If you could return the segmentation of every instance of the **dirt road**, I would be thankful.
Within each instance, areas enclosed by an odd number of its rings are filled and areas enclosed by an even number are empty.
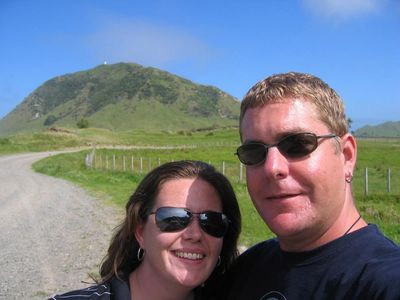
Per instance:
[[[90,281],[87,273],[98,271],[98,265],[105,253],[114,227],[120,217],[120,213],[113,208],[102,205],[100,201],[89,196],[81,189],[68,182],[33,172],[31,168],[32,162],[52,154],[50,152],[0,157],[0,299],[45,299],[52,294],[88,286],[80,281]]]

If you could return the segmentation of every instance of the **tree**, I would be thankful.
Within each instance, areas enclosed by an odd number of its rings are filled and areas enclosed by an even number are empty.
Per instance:
[[[348,128],[350,129],[353,122],[354,121],[350,118],[347,118]]]

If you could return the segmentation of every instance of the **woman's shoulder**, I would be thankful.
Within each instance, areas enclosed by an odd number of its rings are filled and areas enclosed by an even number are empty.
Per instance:
[[[64,299],[73,300],[110,300],[111,291],[110,290],[110,284],[108,283],[104,283],[106,284],[101,284],[78,290],[71,291],[60,295],[55,295],[49,298],[48,300],[56,300],[60,299],[60,300]]]

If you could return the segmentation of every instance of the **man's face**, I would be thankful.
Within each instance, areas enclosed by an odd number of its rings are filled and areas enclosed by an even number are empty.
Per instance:
[[[340,138],[318,140],[318,146],[316,150],[306,156],[294,159],[286,157],[275,147],[269,148],[265,161],[256,166],[246,166],[248,191],[257,210],[265,222],[278,237],[282,245],[290,250],[292,244],[301,245],[306,245],[325,234],[342,212],[344,207],[345,197],[345,159],[341,151]],[[289,134],[307,132],[323,135],[331,133],[325,124],[320,121],[313,105],[300,99],[289,99],[283,102],[270,104],[260,107],[248,109],[244,116],[241,129],[243,142],[257,141],[266,144],[275,144]]]

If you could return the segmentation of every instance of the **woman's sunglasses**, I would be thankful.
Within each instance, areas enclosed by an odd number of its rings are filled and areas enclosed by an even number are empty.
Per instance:
[[[251,142],[244,144],[237,148],[236,154],[242,163],[249,166],[259,164],[265,161],[269,148],[273,147],[277,147],[281,153],[283,155],[288,158],[300,158],[306,156],[314,151],[318,146],[318,139],[323,138],[330,138],[337,137],[337,135],[333,134],[320,135],[318,136],[313,133],[295,133],[297,134],[292,134],[285,137],[278,142],[270,145],[259,142]]]
[[[188,226],[196,215],[198,219],[201,229],[206,233],[210,235],[218,238],[223,237],[226,233],[228,229],[229,225],[229,221],[225,214],[220,212],[210,211],[206,211],[198,213],[194,213],[185,208],[171,207],[160,207],[154,212],[149,213],[155,215],[156,224],[162,232],[173,232],[182,230]]]

